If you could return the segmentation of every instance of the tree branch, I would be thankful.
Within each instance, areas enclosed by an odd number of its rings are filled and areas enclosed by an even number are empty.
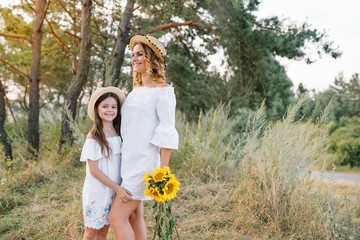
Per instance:
[[[187,26],[197,28],[211,28],[211,26],[208,26],[202,23],[192,21],[189,21],[180,23],[175,22],[169,23],[157,26],[153,28],[146,31],[144,32],[148,33],[152,33],[154,32],[168,29],[183,26]]]
[[[5,98],[6,104],[14,121],[15,125],[17,124],[17,123],[14,113],[10,104],[10,102],[7,96],[6,95],[5,93]]]
[[[63,9],[68,15],[72,20],[74,23],[76,20],[74,16],[73,16],[69,10],[68,10],[63,2],[64,1],[58,1],[58,2]]]
[[[11,69],[23,76],[28,79],[30,78],[30,76],[22,70],[14,65],[14,64],[11,63],[1,57],[0,58],[0,62],[2,62],[6,65]]]
[[[27,112],[29,111],[29,106],[26,99],[27,94],[28,90],[28,85],[25,85],[24,95],[23,97],[23,101],[18,100],[18,102],[23,110]]]
[[[21,39],[25,40],[31,44],[32,44],[32,42],[31,38],[25,35],[13,34],[11,34],[0,32],[0,36],[2,36],[6,38],[10,38]]]
[[[65,33],[79,40],[80,42],[81,38],[75,34],[65,30],[64,33]]]
[[[59,44],[65,51],[69,53],[70,51],[69,47],[66,44],[57,34],[53,28],[51,23],[48,19],[47,16],[45,19],[49,27],[51,32],[55,38],[56,40]]]
[[[36,12],[34,8],[32,7],[33,3],[31,3],[27,0],[25,0],[25,1],[30,9],[35,13]]]

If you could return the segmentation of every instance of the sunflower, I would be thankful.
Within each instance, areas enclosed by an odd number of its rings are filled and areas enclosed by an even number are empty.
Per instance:
[[[150,181],[152,180],[152,176],[150,174],[146,173],[145,172],[144,177],[145,183],[148,188],[150,185]]]
[[[156,168],[153,174],[152,175],[155,182],[159,182],[164,181],[166,180],[167,172],[166,168]]]
[[[167,181],[173,180],[177,180],[176,179],[175,175],[170,173],[168,176],[168,180]]]
[[[173,179],[169,179],[169,180],[166,184],[163,190],[165,192],[166,196],[166,200],[170,200],[176,197],[176,194],[180,187],[180,182],[175,179],[175,176]]]
[[[176,197],[176,193],[180,188],[180,182],[176,178],[174,174],[172,174],[169,167],[165,167],[163,168],[156,168],[152,174],[146,173],[144,174],[144,178],[146,186],[144,193],[144,195],[149,196],[155,200],[153,208],[158,210],[153,212],[157,212],[155,217],[156,223],[153,239],[157,236],[164,240],[163,236],[172,236],[169,238],[167,237],[166,239],[172,239],[173,231],[175,229],[178,239],[180,239],[179,235],[176,228],[176,221],[174,217],[171,212],[171,205],[170,200]]]
[[[167,166],[163,168],[165,170],[167,175],[170,175],[171,173],[170,167],[168,166]]]
[[[157,189],[149,187],[145,190],[144,194],[151,197],[157,202],[162,203],[166,201],[166,200],[165,196],[159,193]]]

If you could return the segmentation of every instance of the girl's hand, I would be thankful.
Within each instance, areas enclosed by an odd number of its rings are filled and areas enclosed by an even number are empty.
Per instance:
[[[133,200],[132,195],[133,194],[126,189],[120,186],[119,187],[116,191],[117,198],[121,199],[119,200],[125,203],[129,201],[132,201]]]

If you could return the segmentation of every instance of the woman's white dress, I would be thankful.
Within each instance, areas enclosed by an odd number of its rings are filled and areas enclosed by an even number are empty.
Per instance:
[[[86,175],[84,183],[82,195],[83,207],[84,226],[88,228],[99,229],[107,225],[109,225],[108,216],[115,194],[113,190],[102,183],[92,176],[89,170],[88,161],[98,161],[98,168],[114,182],[120,184],[121,182],[120,170],[121,164],[121,149],[122,141],[119,136],[116,136],[107,138],[109,145],[112,150],[110,158],[108,158],[101,153],[101,148],[99,144],[96,140],[89,138],[85,142],[81,154],[80,161],[86,162]]]
[[[121,108],[121,133],[123,140],[121,174],[123,181],[122,186],[127,189],[133,194],[133,198],[139,200],[150,200],[150,197],[144,196],[145,184],[143,177],[145,172],[151,173],[155,168],[160,166],[160,148],[177,149],[179,139],[177,131],[175,128],[175,112],[176,100],[173,87],[154,88],[138,87],[132,90],[127,97]]]

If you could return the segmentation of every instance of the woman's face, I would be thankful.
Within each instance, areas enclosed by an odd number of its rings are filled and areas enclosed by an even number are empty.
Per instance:
[[[146,66],[145,55],[145,51],[142,45],[140,44],[136,44],[133,49],[132,52],[132,67],[134,72],[141,73],[146,73]]]
[[[117,101],[112,97],[108,97],[102,101],[98,106],[98,113],[102,121],[111,122],[116,118],[118,111]]]

